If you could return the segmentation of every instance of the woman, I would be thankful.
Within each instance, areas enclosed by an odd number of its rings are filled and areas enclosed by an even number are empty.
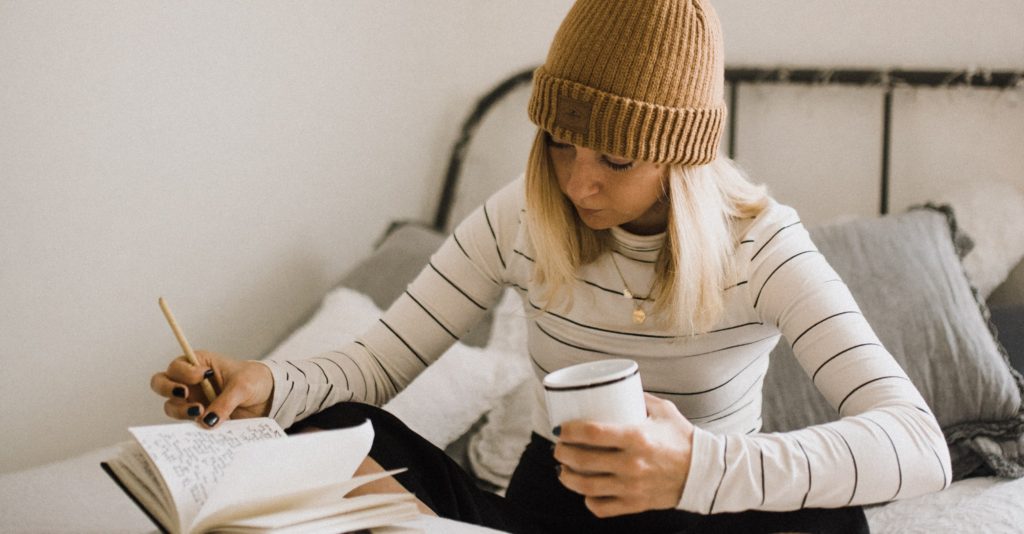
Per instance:
[[[817,531],[862,532],[868,529],[860,505],[943,489],[950,481],[950,463],[942,432],[923,399],[868,326],[844,284],[816,250],[793,209],[777,204],[717,153],[724,118],[722,45],[717,17],[705,0],[577,1],[561,25],[544,65],[536,71],[528,115],[539,127],[524,178],[511,183],[460,224],[424,270],[371,330],[348,347],[307,360],[283,363],[238,361],[203,352],[201,368],[178,360],[152,380],[153,389],[168,398],[165,410],[174,418],[200,418],[210,427],[222,419],[267,415],[292,428],[342,426],[370,417],[378,434],[370,457],[385,468],[410,467],[398,480],[440,515],[514,531]],[[577,421],[549,429],[538,380],[533,439],[521,459],[504,499],[482,491],[438,450],[378,409],[481,318],[507,285],[517,288],[529,313],[529,351],[538,375],[575,363],[623,355],[639,361],[650,417],[642,425],[626,426]],[[843,418],[836,422],[782,434],[760,434],[760,393],[769,353],[782,334],[790,341],[803,368]],[[223,387],[219,399],[205,407],[196,385],[208,368]]]

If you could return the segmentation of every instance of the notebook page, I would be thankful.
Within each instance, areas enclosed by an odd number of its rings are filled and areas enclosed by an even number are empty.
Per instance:
[[[229,467],[193,524],[206,523],[204,519],[215,515],[220,518],[231,517],[234,510],[248,510],[247,503],[266,502],[314,488],[347,481],[369,453],[374,435],[372,424],[367,421],[356,427],[307,433],[292,436],[285,440],[273,440],[254,444],[241,448]]]
[[[236,449],[248,443],[277,438],[285,437],[285,433],[276,422],[268,418],[227,420],[214,430],[205,429],[194,423],[134,427],[129,430],[160,472],[167,491],[172,497],[176,507],[179,530],[183,530],[192,520],[206,501],[211,490],[224,475],[227,466],[231,464]]]

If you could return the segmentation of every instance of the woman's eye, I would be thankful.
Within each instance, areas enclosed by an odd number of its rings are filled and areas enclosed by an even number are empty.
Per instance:
[[[620,163],[612,161],[606,158],[602,158],[603,163],[608,167],[613,170],[618,171],[624,171],[628,170],[634,166],[634,162],[628,162]]]

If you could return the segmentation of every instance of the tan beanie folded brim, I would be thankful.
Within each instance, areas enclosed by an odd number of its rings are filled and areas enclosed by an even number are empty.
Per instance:
[[[724,72],[721,28],[716,14],[708,0],[576,0],[557,31],[544,64],[535,71],[528,113],[534,124],[566,141],[611,155],[635,160],[688,165],[706,164],[716,159],[726,113],[724,98]]]
[[[528,108],[530,119],[537,125],[564,140],[612,155],[651,162],[693,165],[705,164],[716,158],[721,134],[722,124],[726,116],[726,106],[722,104],[716,107],[694,109],[665,107],[612,94],[577,83],[552,76],[542,66],[534,72],[532,96]]]

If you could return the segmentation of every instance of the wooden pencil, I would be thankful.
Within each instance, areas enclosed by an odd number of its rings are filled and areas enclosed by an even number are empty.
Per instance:
[[[158,303],[183,351],[185,352],[187,358],[192,364],[196,366],[200,365],[192,349],[180,328],[175,318],[169,308],[164,298],[160,296]],[[204,378],[201,383],[201,387],[208,401],[212,403],[216,396],[215,390],[209,379]]]

